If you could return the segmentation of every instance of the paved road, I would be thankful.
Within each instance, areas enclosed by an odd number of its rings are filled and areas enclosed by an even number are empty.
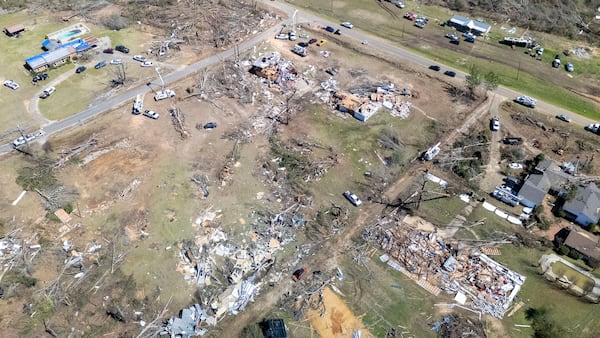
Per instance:
[[[148,86],[143,85],[102,102],[63,120],[46,125],[44,129],[48,136],[75,126],[83,124],[101,114],[120,106],[125,103],[132,100],[139,94],[143,94],[151,91]],[[396,46],[388,41],[374,37],[362,32],[358,29],[343,29],[342,38],[350,38],[358,41],[369,40],[369,47],[425,67],[433,63],[429,59]],[[170,84],[180,80],[208,66],[219,62],[234,55],[235,47],[177,70],[163,77],[166,84]],[[552,115],[563,114],[572,117],[574,123],[582,126],[595,122],[586,118],[563,109],[538,101],[538,110]],[[248,49],[260,42],[273,37],[281,26],[277,25],[237,46],[239,51]],[[297,23],[307,22],[323,26],[330,25],[336,26],[340,24],[328,22],[315,15],[298,10],[297,15]],[[265,4],[276,8],[288,13],[291,17],[296,9],[289,5],[283,3],[264,0],[260,0]],[[511,99],[521,94],[508,88],[501,86],[495,90],[496,94]],[[12,148],[10,144],[0,145],[0,155],[10,152]],[[444,68],[456,71],[458,80],[465,79],[465,73],[449,67]]]

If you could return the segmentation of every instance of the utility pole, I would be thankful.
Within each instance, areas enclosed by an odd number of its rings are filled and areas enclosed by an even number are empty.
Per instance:
[[[517,78],[515,79],[519,80],[519,77],[521,65],[521,61],[519,60],[517,75]]]

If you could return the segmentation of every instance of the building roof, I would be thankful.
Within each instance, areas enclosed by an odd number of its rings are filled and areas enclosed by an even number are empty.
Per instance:
[[[518,194],[518,197],[525,199],[537,205],[541,204],[545,196],[550,189],[551,185],[550,182],[546,176],[542,174],[530,174],[526,179]]]
[[[571,230],[564,243],[567,246],[578,251],[582,254],[591,258],[600,260],[600,248],[598,248],[598,237],[589,232],[584,230],[577,227]]]
[[[11,25],[4,27],[4,31],[9,34],[14,34],[25,30],[25,26],[22,24],[14,24],[12,25]]]
[[[492,26],[484,22],[470,19],[461,15],[454,15],[449,21],[452,23],[462,26],[467,27],[472,30],[475,30],[480,32],[487,33],[490,31],[491,27]]]
[[[568,201],[564,204],[563,209],[574,214],[583,214],[595,223],[600,219],[600,190],[593,182],[584,187],[578,187],[574,198]]]
[[[550,189],[560,191],[568,183],[573,180],[573,176],[563,171],[557,164],[550,160],[546,160],[539,163],[530,175],[526,179],[518,194],[520,197],[537,204],[540,204]]]
[[[56,50],[48,52],[44,52],[37,55],[31,57],[25,60],[27,64],[31,69],[35,69],[58,61],[63,59],[68,56],[74,53],[76,51],[71,47],[66,48],[60,48]]]

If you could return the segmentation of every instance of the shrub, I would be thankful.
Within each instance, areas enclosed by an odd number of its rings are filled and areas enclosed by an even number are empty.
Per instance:
[[[582,254],[575,250],[570,250],[568,254],[568,258],[569,257],[573,259],[578,260],[582,258]]]
[[[560,245],[558,248],[558,253],[561,255],[568,255],[570,253],[570,249],[566,246],[564,245]]]

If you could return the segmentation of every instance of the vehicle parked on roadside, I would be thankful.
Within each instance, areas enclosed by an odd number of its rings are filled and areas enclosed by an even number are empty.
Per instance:
[[[317,46],[322,46],[326,44],[327,42],[327,40],[324,39],[320,40],[318,43],[317,41]]]
[[[210,122],[206,123],[203,127],[205,129],[213,129],[217,128],[217,123],[215,122]]]
[[[429,68],[430,70],[439,71],[441,70],[441,67],[437,65],[430,65]]]
[[[567,63],[565,66],[566,71],[568,72],[572,72],[574,71],[574,67],[572,63]]]
[[[451,77],[455,77],[456,76],[456,72],[448,70],[444,72],[444,75]]]
[[[153,66],[153,62],[151,61],[144,61],[140,63],[140,66],[143,67],[149,67]]]
[[[7,80],[3,82],[3,85],[11,89],[15,90],[21,87],[20,86],[20,85],[14,81],[12,80]]]
[[[76,69],[76,73],[79,74],[83,72],[87,69],[85,66],[80,66]]]
[[[346,28],[351,29],[353,28],[353,24],[349,22],[343,22],[342,21],[341,26]]]
[[[309,39],[309,35],[308,35],[304,33],[302,34],[300,34],[299,37],[303,39]]]
[[[56,91],[55,87],[49,87],[45,89],[44,89],[39,97],[42,99],[46,99],[48,97]]]
[[[535,108],[537,101],[534,99],[528,96],[520,96],[516,98],[513,101],[527,107],[534,108]]]
[[[343,196],[355,206],[357,207],[361,205],[362,203],[362,202],[358,197],[358,196],[350,191],[345,191],[343,194]]]
[[[113,54],[114,52],[115,51],[111,48],[106,48],[108,49],[104,49],[103,52],[103,53],[108,54]]]
[[[173,97],[176,95],[174,91],[170,89],[163,89],[165,90],[158,91],[154,96],[154,100],[157,101]]]
[[[289,35],[288,34],[280,33],[275,36],[275,39],[283,40],[287,40],[289,39]]]
[[[134,60],[140,62],[144,62],[148,60],[143,56],[139,55],[135,55],[131,58]]]
[[[99,62],[94,66],[95,69],[99,69],[104,67],[106,66],[106,62],[104,60]]]
[[[111,65],[118,65],[124,63],[121,61],[123,60],[118,58],[116,59],[112,59],[110,62]]]
[[[157,113],[151,110],[145,110],[143,114],[145,116],[156,120],[159,119],[160,115]]]
[[[326,26],[324,29],[328,32],[332,33],[335,32],[335,28],[331,26]]]
[[[513,163],[508,164],[508,168],[512,169],[513,170],[518,170],[523,169],[523,165],[520,163],[513,162]]]
[[[128,48],[123,45],[117,45],[116,47],[115,45],[115,50],[116,50],[122,53],[127,54],[128,54],[130,50],[128,49],[130,48]]]
[[[500,125],[499,118],[496,116],[495,116],[491,119],[490,123],[490,127],[492,131],[499,131]]]
[[[318,42],[318,40],[314,38],[309,40],[309,44],[313,44]]]
[[[560,115],[556,115],[556,118],[562,121],[569,123],[571,122],[571,118],[570,118],[567,116],[563,114],[558,114]]]

